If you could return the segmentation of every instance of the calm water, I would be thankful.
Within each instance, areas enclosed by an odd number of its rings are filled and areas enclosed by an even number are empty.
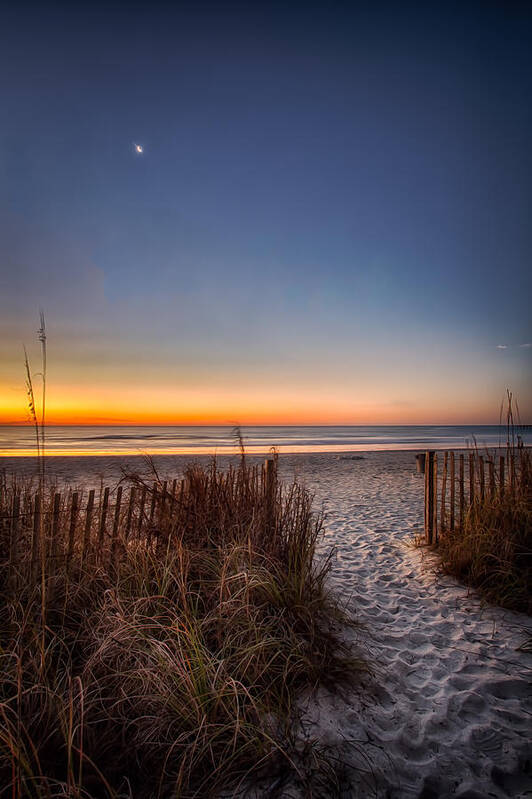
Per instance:
[[[360,451],[440,449],[463,448],[476,441],[480,448],[504,445],[506,441],[506,429],[498,426],[289,426],[249,427],[241,428],[248,453],[265,453],[275,446],[282,453],[339,452]],[[48,455],[138,455],[147,453],[156,455],[175,454],[229,454],[235,451],[235,440],[232,428],[219,426],[205,427],[56,427],[47,428],[46,450]],[[34,431],[30,426],[0,426],[0,458],[35,454]],[[529,429],[520,432],[526,445],[532,443],[532,435]]]

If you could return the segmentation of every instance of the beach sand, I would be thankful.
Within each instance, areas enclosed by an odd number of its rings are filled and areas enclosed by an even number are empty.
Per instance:
[[[362,460],[323,455],[299,461],[299,471],[327,513],[325,542],[338,548],[330,580],[343,597],[349,596],[357,618],[365,627],[357,636],[375,675],[347,700],[329,697],[324,691],[307,711],[315,726],[310,733],[329,741],[359,741],[361,753],[370,757],[375,776],[368,779],[368,796],[372,785],[378,797],[469,797],[532,797],[532,688],[532,655],[518,649],[532,633],[532,618],[481,604],[480,600],[452,578],[435,574],[436,560],[427,550],[412,547],[414,532],[423,530],[423,477],[415,473],[414,453],[367,453]],[[353,762],[368,770],[364,757],[353,753]]]
[[[531,746],[532,720],[532,654],[519,649],[532,634],[532,618],[486,605],[453,578],[437,575],[435,557],[425,549],[413,546],[414,535],[421,532],[423,520],[423,478],[415,472],[415,452],[343,454],[281,455],[280,468],[283,478],[295,474],[315,493],[316,505],[326,512],[326,531],[321,547],[336,547],[330,583],[352,609],[363,628],[347,633],[361,648],[374,674],[362,677],[360,688],[341,698],[322,690],[306,706],[307,735],[330,745],[342,744],[343,757],[357,770],[348,796],[406,797],[458,797],[470,799],[532,796]],[[74,482],[96,485],[100,474],[107,485],[121,476],[116,458],[58,459],[50,465],[52,471],[75,474]],[[172,474],[188,459],[158,458],[162,471]],[[6,459],[0,466],[10,467]]]

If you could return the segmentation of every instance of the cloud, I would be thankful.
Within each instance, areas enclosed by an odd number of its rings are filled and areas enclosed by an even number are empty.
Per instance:
[[[528,342],[518,345],[512,345],[514,346],[518,346],[519,348],[530,349],[532,348],[532,342]],[[496,344],[496,349],[503,350],[508,349],[510,345],[504,344],[498,344],[497,346]]]

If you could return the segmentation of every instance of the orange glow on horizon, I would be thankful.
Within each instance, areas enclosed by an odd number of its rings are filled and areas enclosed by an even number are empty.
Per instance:
[[[451,410],[447,408],[437,413],[436,409],[422,410],[418,407],[393,413],[389,407],[363,406],[359,405],[351,411],[347,407],[294,408],[285,403],[282,407],[252,408],[243,406],[223,407],[217,410],[184,408],[177,414],[161,409],[146,410],[129,408],[129,414],[118,408],[100,408],[66,407],[58,409],[51,407],[47,409],[46,424],[52,426],[219,426],[259,426],[396,425],[424,425],[497,424],[499,420],[491,413],[464,413],[464,407]],[[0,408],[0,425],[15,426],[32,426],[33,423],[19,407]]]
[[[167,386],[144,388],[136,386],[117,388],[108,385],[97,391],[92,388],[61,386],[56,385],[48,392],[46,422],[50,425],[94,426],[101,425],[135,426],[220,425],[274,425],[353,424],[382,423],[392,422],[389,407],[378,408],[374,403],[354,403],[328,390],[312,391],[307,387],[254,386],[207,388],[182,387],[177,390]],[[8,403],[5,392],[0,402],[0,424],[30,424],[24,394],[17,395]],[[396,412],[394,418],[400,419]]]
[[[388,392],[380,388],[354,390],[349,386],[340,387],[326,384],[291,384],[279,380],[274,384],[267,382],[260,384],[243,381],[236,385],[181,386],[153,385],[146,387],[130,383],[122,386],[107,384],[103,386],[52,384],[47,396],[46,424],[70,426],[220,426],[343,425],[498,424],[498,408],[494,407],[488,396],[482,405],[476,397],[461,396],[460,402],[435,390],[411,401],[390,401]],[[0,425],[19,425],[30,424],[24,388],[5,388],[0,391]],[[407,389],[400,385],[392,396],[408,397]],[[528,414],[521,408],[523,422]],[[40,394],[37,388],[36,395],[38,407]]]

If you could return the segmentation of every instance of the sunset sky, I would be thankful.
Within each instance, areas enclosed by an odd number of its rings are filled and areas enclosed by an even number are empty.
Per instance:
[[[127,3],[14,4],[2,11],[0,48],[0,423],[19,423],[27,420],[22,343],[27,344],[34,371],[39,370],[36,334],[41,306],[47,316],[50,423],[324,423],[496,423],[506,387],[518,397],[523,421],[532,421],[532,224],[532,14],[529,3],[479,3]]]

